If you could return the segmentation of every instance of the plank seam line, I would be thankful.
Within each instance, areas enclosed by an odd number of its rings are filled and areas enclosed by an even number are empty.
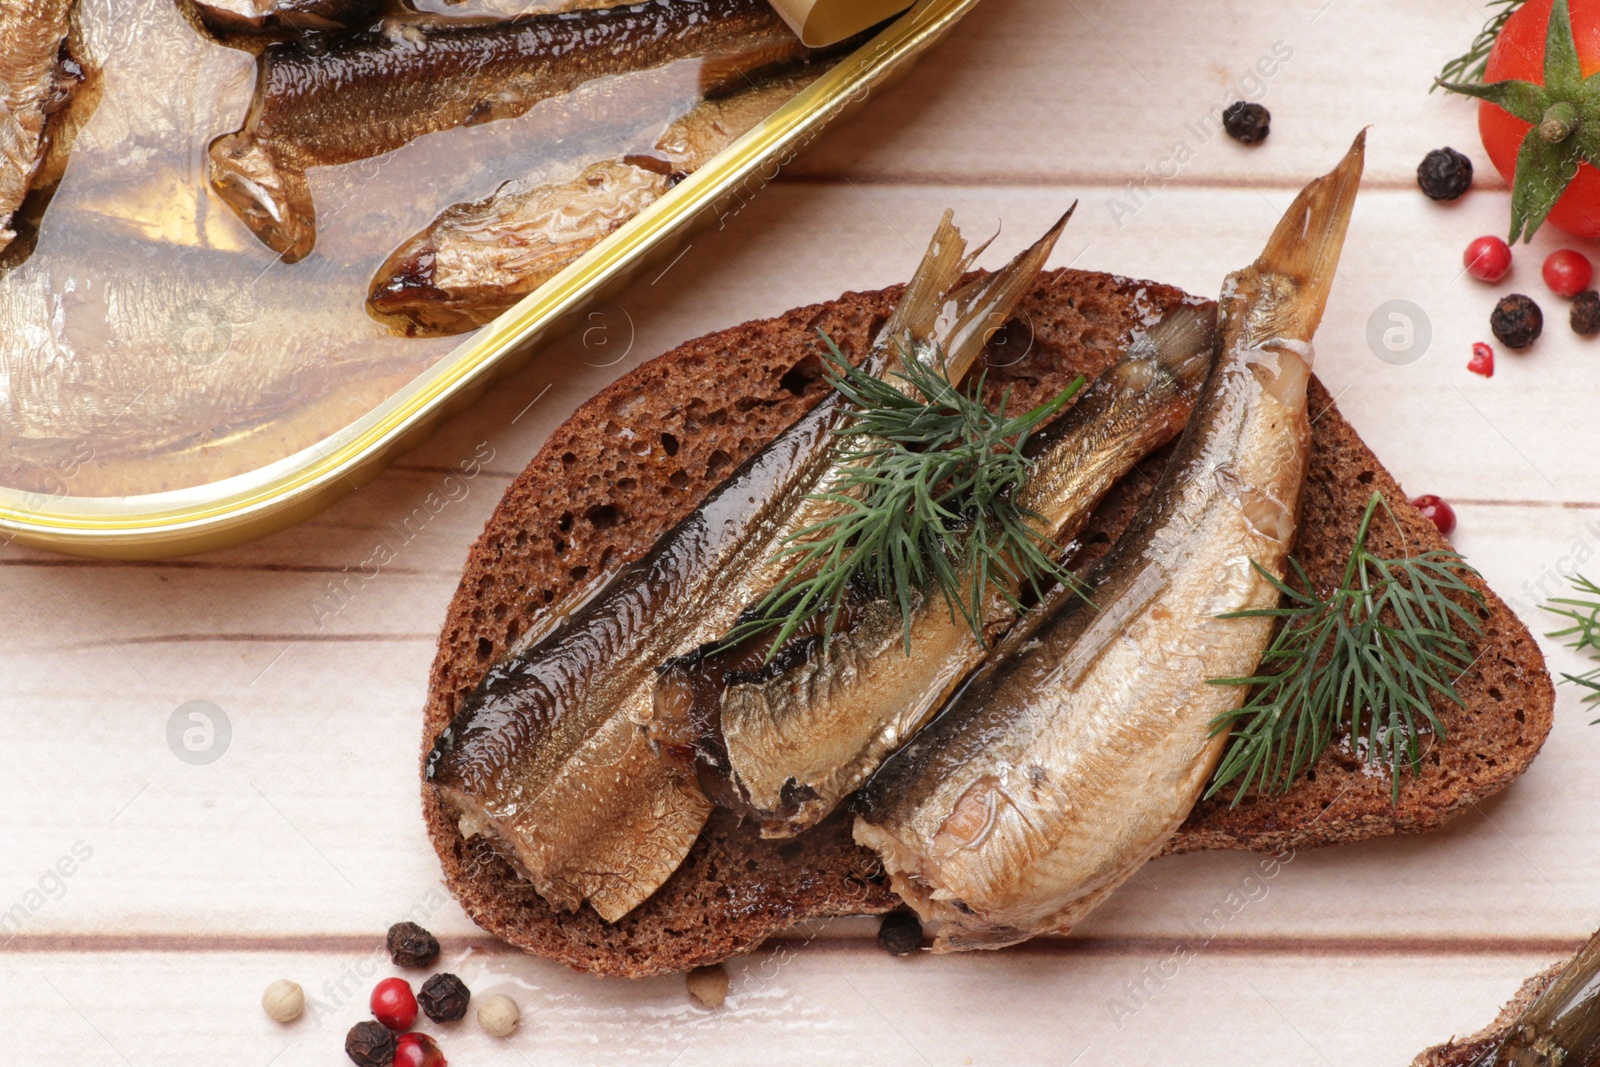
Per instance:
[[[1006,950],[1007,954],[1136,958],[1167,953],[1184,944],[1199,952],[1233,957],[1250,956],[1285,957],[1326,956],[1376,957],[1547,956],[1553,958],[1571,954],[1584,943],[1585,936],[1564,937],[1270,936],[1219,937],[1196,947],[1193,937],[1144,935],[1116,936],[1103,935],[1069,938],[1041,937]],[[300,935],[147,934],[21,934],[0,944],[0,955],[43,954],[317,953],[364,953],[382,948],[382,935],[346,934]],[[802,946],[807,950],[880,951],[873,935],[807,937],[798,930],[772,938],[767,945]],[[493,955],[521,956],[523,951],[491,937],[480,936],[442,938],[449,954],[467,950]]]
[[[850,184],[867,187],[947,187],[989,189],[1013,187],[1051,189],[1066,187],[1117,192],[1127,189],[1131,179],[1107,174],[1090,174],[1081,172],[972,174],[932,169],[920,172],[888,171],[864,174],[825,170],[797,174],[785,171],[771,184],[793,186],[844,186]],[[1176,179],[1158,185],[1152,182],[1151,195],[1172,190],[1252,192],[1266,190],[1297,193],[1304,185],[1306,177],[1290,175],[1261,177],[1219,175]],[[1365,177],[1362,182],[1363,192],[1419,192],[1414,178]],[[1509,192],[1509,187],[1501,180],[1482,180],[1474,184],[1473,192]]]
[[[255,563],[238,563],[204,560],[105,560],[62,557],[38,558],[12,557],[0,559],[0,567],[72,569],[76,568],[169,569],[209,570],[221,572],[247,572],[326,574],[343,574],[351,564],[302,564],[267,562]],[[1561,501],[1508,498],[1504,499],[1453,497],[1451,502],[1457,506],[1576,510],[1600,510],[1600,501]],[[455,578],[459,576],[459,570],[448,569],[385,567],[383,573],[396,575]]]
[[[241,572],[308,574],[340,574],[348,572],[354,564],[305,564],[266,562],[252,563],[236,563],[224,561],[175,559],[161,560],[109,560],[68,557],[0,559],[0,567],[29,567],[59,569],[162,569],[211,571],[228,573]],[[386,575],[459,577],[460,569],[385,566],[381,572]]]
[[[435,642],[439,638],[437,632],[415,633],[234,633],[218,632],[131,636],[116,638],[112,640],[51,646],[56,651],[93,650],[111,646],[206,643],[276,643],[283,642],[307,644],[318,643],[403,643],[420,641]]]

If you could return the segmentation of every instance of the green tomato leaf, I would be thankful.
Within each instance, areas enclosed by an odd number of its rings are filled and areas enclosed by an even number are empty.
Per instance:
[[[1498,9],[1489,17],[1466,53],[1452,60],[1445,65],[1430,92],[1440,87],[1443,82],[1463,81],[1477,83],[1482,81],[1489,56],[1505,25],[1521,6],[1524,0],[1489,0],[1484,9]]]
[[[1569,140],[1582,160],[1594,164],[1600,161],[1600,119],[1586,119],[1579,121],[1573,134]]]
[[[1512,194],[1510,242],[1529,241],[1544,221],[1577,172],[1580,155],[1577,137],[1570,137],[1557,144],[1543,140],[1536,125],[1524,139],[1518,153]]]
[[[1549,106],[1554,102],[1552,96],[1545,87],[1530,82],[1515,80],[1507,80],[1488,84],[1438,82],[1440,86],[1450,92],[1466,95],[1493,103],[1517,118],[1538,126]]]
[[[1554,97],[1569,99],[1579,90],[1583,81],[1573,36],[1567,0],[1555,0],[1549,15],[1544,62],[1544,78],[1546,87]]]

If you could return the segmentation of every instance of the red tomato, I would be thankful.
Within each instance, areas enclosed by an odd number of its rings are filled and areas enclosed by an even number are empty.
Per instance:
[[[1543,84],[1544,45],[1552,0],[1529,0],[1509,18],[1492,48],[1483,79],[1485,83],[1511,79]],[[1590,163],[1582,163],[1575,178],[1547,217],[1549,222],[1570,233],[1591,237],[1600,236],[1600,170]],[[1479,121],[1481,138],[1493,164],[1508,183],[1513,181],[1517,151],[1531,126],[1487,101],[1480,103]],[[1582,75],[1586,78],[1600,70],[1600,0],[1569,0],[1573,35]]]

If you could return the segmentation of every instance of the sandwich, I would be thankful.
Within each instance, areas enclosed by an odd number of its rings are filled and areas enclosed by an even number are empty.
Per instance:
[[[1327,298],[1361,171],[1362,139],[1335,170],[1305,188],[1255,264],[1233,274],[1216,304],[1158,283],[1043,265],[1067,218],[1000,270],[982,274],[947,214],[908,285],[841,298],[699,338],[637,368],[576,410],[513,484],[471,550],[430,677],[421,759],[424,815],[450,889],[478,924],[511,944],[600,975],[643,976],[691,969],[740,954],[801,920],[915,909],[944,950],[1002,947],[1035,935],[1064,933],[1153,856],[1212,848],[1276,851],[1429,830],[1508,785],[1535,757],[1551,726],[1554,692],[1534,638],[1406,497],[1312,374],[1312,338]],[[1373,618],[1338,630],[1387,666],[1383,687],[1353,667],[1329,681],[1327,646],[1308,644],[1369,567],[1384,591]]]

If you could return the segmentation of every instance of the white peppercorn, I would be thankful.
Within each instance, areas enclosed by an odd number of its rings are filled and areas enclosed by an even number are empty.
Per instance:
[[[480,999],[477,1011],[477,1016],[480,1026],[491,1035],[503,1038],[508,1037],[517,1029],[520,1019],[520,1011],[516,1002],[511,998],[503,994],[493,994]]]
[[[720,964],[692,969],[686,976],[686,988],[691,997],[708,1009],[718,1008],[724,1003],[729,989],[729,974]]]
[[[298,1018],[303,1012],[305,1000],[303,989],[299,984],[287,979],[281,979],[271,983],[265,990],[262,996],[262,1006],[267,1015],[275,1021],[281,1023],[288,1023]]]

